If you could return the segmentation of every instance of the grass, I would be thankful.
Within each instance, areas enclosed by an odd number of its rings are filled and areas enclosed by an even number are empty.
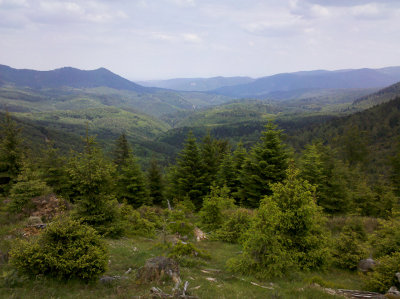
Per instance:
[[[181,267],[181,280],[189,282],[189,293],[200,298],[217,298],[221,299],[246,298],[336,298],[325,293],[319,289],[310,287],[310,283],[322,281],[331,286],[339,288],[360,289],[360,279],[358,275],[350,272],[336,270],[325,272],[295,273],[288,277],[266,281],[259,281],[254,278],[228,272],[225,268],[225,264],[228,259],[237,255],[242,248],[238,245],[225,243],[217,241],[204,241],[195,245],[199,248],[205,250],[211,255],[211,259],[206,259],[189,267]],[[148,295],[150,288],[157,284],[139,284],[136,280],[136,272],[149,258],[161,255],[166,255],[166,251],[160,246],[158,241],[141,237],[135,237],[107,241],[109,246],[109,268],[106,275],[123,275],[130,267],[133,271],[125,277],[128,278],[119,280],[110,285],[98,283],[85,284],[78,281],[60,282],[38,277],[35,281],[27,280],[16,286],[12,287],[0,286],[0,298],[27,298],[34,299],[39,298],[127,298]],[[164,292],[172,293],[173,282],[165,282],[158,285]],[[4,271],[10,270],[5,265]]]

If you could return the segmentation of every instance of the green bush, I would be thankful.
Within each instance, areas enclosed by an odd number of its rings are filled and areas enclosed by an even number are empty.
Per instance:
[[[163,225],[163,221],[162,218],[163,210],[158,207],[144,206],[139,207],[137,210],[142,218],[152,223],[156,229],[161,229]]]
[[[387,255],[389,255],[395,252],[400,251],[400,219],[392,219],[390,220],[383,220],[379,222],[379,226],[376,232],[371,238],[371,244],[374,250],[374,256],[378,258]]]
[[[240,243],[241,239],[243,235],[249,228],[251,223],[252,215],[251,211],[247,209],[241,208],[225,214],[225,220],[222,225],[213,235],[213,239],[216,239],[231,243]]]
[[[203,205],[199,213],[202,225],[206,230],[213,231],[221,227],[223,220],[223,211],[231,208],[235,207],[234,203],[234,199],[229,196],[229,189],[226,187],[219,188],[215,187],[211,187],[211,193],[203,200]]]
[[[108,260],[106,246],[94,229],[90,227],[68,218],[63,218],[51,223],[37,239],[31,240],[19,240],[13,247],[10,252],[10,264],[14,266],[21,274],[25,274],[33,277],[38,275],[42,275],[56,278],[62,280],[66,280],[76,278],[88,281],[97,279],[100,275],[106,271],[107,261]]]
[[[373,291],[385,293],[391,286],[395,286],[400,289],[400,284],[398,278],[394,275],[398,272],[400,272],[400,252],[396,252],[392,254],[385,256],[381,258],[377,259],[377,263],[372,272],[367,273],[364,279],[366,289]]]
[[[121,208],[121,213],[123,218],[125,222],[125,233],[129,235],[138,235],[148,237],[153,237],[155,234],[155,224],[147,219],[143,218],[139,212],[139,211],[133,209],[131,205],[127,204],[123,204]]]
[[[169,233],[174,234],[178,234],[182,236],[185,236],[192,237],[193,235],[194,226],[193,225],[189,220],[187,216],[183,210],[173,209],[175,210],[167,210],[165,211],[166,215],[165,216],[167,220],[167,229]]]
[[[335,265],[339,268],[350,270],[356,270],[358,264],[360,260],[365,259],[368,255],[368,250],[365,248],[366,244],[363,244],[359,239],[358,233],[349,229],[344,231],[343,231],[335,241],[335,244],[332,255],[334,260]]]
[[[191,243],[184,243],[179,241],[172,249],[168,256],[169,257],[175,259],[181,266],[188,267],[193,267],[204,262],[202,260],[211,258],[209,257],[211,256],[204,251],[197,248]]]

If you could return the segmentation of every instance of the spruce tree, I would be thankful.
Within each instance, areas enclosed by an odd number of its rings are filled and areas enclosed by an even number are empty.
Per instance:
[[[150,201],[152,204],[160,206],[165,204],[164,191],[164,184],[161,170],[156,160],[152,159],[150,163],[150,166],[147,173],[147,181]]]
[[[196,140],[192,132],[189,132],[183,149],[179,155],[176,165],[170,170],[170,197],[183,200],[187,195],[198,210],[201,206],[203,197],[207,192],[207,186],[205,183],[205,173],[204,166]]]
[[[270,184],[282,181],[285,177],[285,172],[287,168],[287,161],[288,155],[285,146],[282,142],[281,137],[282,135],[281,130],[277,130],[277,126],[270,123],[268,123],[264,132],[262,132],[261,142],[254,146],[246,157],[241,174],[241,183],[242,185],[241,196],[243,204],[247,206],[254,207],[258,206],[261,198],[266,195],[271,195],[271,191]]]
[[[136,208],[140,207],[142,205],[151,203],[149,201],[145,178],[143,173],[127,141],[125,134],[122,134],[116,142],[116,147],[114,151],[114,163],[117,168],[116,190],[116,195],[119,202],[123,202],[125,200],[131,205]]]
[[[316,186],[317,204],[323,207],[324,211],[331,214],[335,214],[348,212],[351,206],[351,198],[350,198],[347,185],[348,185],[347,179],[348,175],[345,165],[339,160],[335,158],[336,154],[333,150],[319,142],[316,142],[308,146],[307,146],[300,160],[301,176],[312,184]]]
[[[1,126],[0,137],[1,137],[0,146],[0,192],[7,194],[12,186],[21,170],[23,153],[22,146],[21,130],[12,119],[9,113],[7,111],[4,116],[4,120]]]
[[[272,195],[267,196],[263,199],[253,222],[244,239],[243,252],[241,257],[232,260],[228,263],[231,269],[248,274],[253,274],[262,279],[274,276],[282,276],[291,271],[317,269],[322,267],[326,264],[329,255],[327,234],[324,228],[324,220],[321,209],[315,204],[315,188],[306,181],[299,178],[298,173],[292,163],[287,172],[286,179],[282,182],[271,184]]]
[[[76,210],[73,216],[82,222],[91,226],[104,235],[115,236],[122,233],[122,225],[119,219],[119,212],[116,203],[114,194],[112,194],[115,169],[114,165],[105,158],[102,152],[97,146],[93,137],[86,136],[84,152],[76,154],[70,159],[67,170],[75,198],[74,199],[77,203]]]

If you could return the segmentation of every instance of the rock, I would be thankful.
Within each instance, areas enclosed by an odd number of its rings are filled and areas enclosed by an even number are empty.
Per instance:
[[[398,278],[400,284],[400,272],[399,272],[394,275]]]
[[[110,284],[114,282],[115,281],[120,279],[120,276],[103,276],[99,279],[100,283],[106,284]]]
[[[158,282],[166,276],[170,277],[175,283],[180,282],[179,274],[180,275],[178,263],[175,260],[161,256],[147,260],[144,266],[138,270],[137,278],[141,281],[146,282],[154,282],[152,281]]]
[[[394,286],[392,286],[385,295],[386,298],[393,299],[399,299],[400,297],[400,291]]]
[[[359,262],[358,265],[358,270],[365,273],[366,272],[372,271],[376,263],[372,258],[367,258],[369,259],[364,259]]]

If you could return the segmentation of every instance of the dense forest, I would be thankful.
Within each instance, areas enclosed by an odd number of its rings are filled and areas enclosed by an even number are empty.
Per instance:
[[[70,296],[124,298],[128,296],[148,296],[148,290],[156,284],[156,292],[175,292],[175,298],[261,298],[317,298],[343,295],[343,289],[355,289],[385,294],[392,286],[400,287],[400,172],[400,100],[398,96],[364,110],[353,108],[361,102],[342,98],[361,91],[312,91],[328,101],[319,102],[316,98],[283,101],[246,99],[224,102],[204,109],[169,111],[156,118],[122,105],[106,104],[98,99],[84,99],[78,104],[77,98],[58,98],[55,102],[68,108],[34,110],[35,105],[28,105],[31,92],[13,106],[25,107],[22,111],[2,112],[0,138],[0,276],[0,298],[26,297],[32,287],[36,297],[66,297]],[[148,260],[158,256],[170,259],[180,269],[179,280],[163,271],[150,280],[144,274]],[[44,90],[35,92],[43,106]],[[9,94],[3,94],[1,99],[11,101]],[[185,282],[198,285],[188,290]],[[162,90],[150,90],[159,96]]]

